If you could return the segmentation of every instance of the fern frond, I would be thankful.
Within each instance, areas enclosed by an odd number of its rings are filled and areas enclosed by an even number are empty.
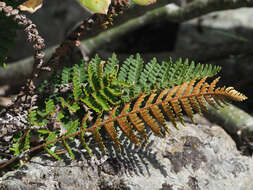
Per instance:
[[[73,69],[73,77],[72,81],[73,85],[73,94],[75,102],[81,102],[85,104],[94,111],[98,113],[102,113],[104,111],[110,111],[114,105],[119,104],[122,96],[124,92],[122,88],[128,88],[128,84],[122,81],[117,80],[118,64],[117,60],[115,56],[108,60],[108,64],[105,66],[105,61],[103,61],[96,55],[90,62],[89,64],[82,63],[82,66],[75,65]],[[64,76],[62,76],[62,81],[68,81],[69,75],[68,70],[64,70]],[[104,72],[104,67],[106,68]]]
[[[49,114],[53,113],[55,109],[55,107],[54,103],[52,99],[50,99],[45,103],[46,105],[46,113]]]
[[[184,111],[189,118],[193,118],[193,110],[197,107],[196,111],[204,110],[210,99],[216,108],[231,100],[240,101],[247,99],[247,97],[230,87],[215,88],[216,84],[220,78],[215,79],[211,84],[206,83],[206,78],[197,81],[195,80],[186,82],[181,85],[159,91],[160,90],[154,90],[149,94],[145,94],[143,93],[138,97],[127,103],[115,106],[109,113],[108,118],[103,114],[99,114],[95,123],[93,124],[88,121],[88,114],[85,114],[80,126],[78,120],[72,122],[68,131],[65,135],[60,136],[54,132],[45,132],[49,135],[45,143],[32,150],[34,150],[43,147],[52,157],[58,159],[57,154],[49,149],[50,147],[57,142],[62,142],[70,157],[74,158],[74,154],[66,141],[71,139],[76,136],[79,136],[81,143],[88,152],[90,156],[92,155],[91,151],[85,139],[85,135],[87,132],[91,132],[95,140],[106,153],[106,147],[103,140],[103,137],[100,132],[101,128],[105,128],[105,132],[109,135],[116,147],[120,150],[120,146],[119,139],[117,135],[117,129],[118,127],[129,140],[138,146],[139,146],[148,140],[146,132],[147,127],[157,135],[162,136],[164,130],[168,132],[169,131],[165,123],[167,117],[171,120],[174,127],[178,127],[176,121],[181,121],[183,124],[182,114]],[[11,149],[16,153],[19,153],[22,147],[17,146]],[[138,131],[139,135],[136,134]]]
[[[75,157],[67,142],[72,141],[76,135],[90,156],[93,156],[86,137],[87,132],[91,132],[93,138],[106,154],[106,146],[104,142],[104,135],[108,135],[118,150],[122,149],[118,135],[120,130],[132,142],[138,146],[147,142],[148,138],[147,132],[151,131],[159,136],[163,136],[165,132],[170,133],[166,120],[170,120],[174,128],[178,129],[177,120],[184,124],[183,113],[187,115],[193,122],[194,112],[201,113],[207,109],[206,103],[216,108],[223,106],[230,100],[243,101],[246,97],[230,87],[216,88],[216,84],[220,78],[215,79],[209,85],[206,81],[207,77],[215,75],[221,68],[209,65],[206,66],[192,62],[179,60],[174,63],[171,59],[158,64],[155,58],[144,66],[141,58],[138,53],[135,57],[131,56],[119,68],[119,62],[114,54],[106,63],[97,56],[88,63],[84,61],[80,66],[76,65],[70,69],[65,70],[62,79],[62,84],[73,82],[72,85],[67,85],[72,89],[48,100],[43,111],[31,111],[29,120],[31,124],[38,125],[38,120],[45,123],[53,117],[57,116],[57,122],[67,130],[63,135],[59,130],[52,132],[48,130],[44,131],[36,131],[42,136],[46,138],[46,143],[40,146],[44,148],[51,156],[57,159],[58,154],[54,152],[49,148],[57,142],[61,142],[71,157]],[[12,147],[16,154],[22,151],[23,146]],[[92,118],[88,120],[89,111],[93,111]],[[56,107],[57,103],[61,103],[61,106]],[[74,122],[73,119],[73,113],[75,113]],[[85,116],[81,119],[83,112]],[[72,91],[72,94],[66,94]],[[87,106],[90,110],[86,110]]]
[[[147,94],[142,94],[135,100],[129,103],[125,104],[120,113],[114,117],[111,116],[103,122],[97,123],[85,130],[89,131],[93,131],[103,126],[107,128],[109,135],[113,138],[113,142],[118,144],[118,140],[114,133],[113,137],[109,128],[112,126],[112,131],[115,131],[115,127],[114,123],[117,122],[122,130],[131,141],[137,145],[140,145],[140,140],[135,134],[133,126],[140,134],[146,141],[145,124],[150,127],[155,134],[162,136],[159,124],[165,125],[165,117],[171,118],[175,127],[177,126],[175,121],[178,120],[183,123],[182,114],[183,110],[192,120],[193,116],[193,108],[197,105],[199,109],[205,110],[207,102],[206,99],[210,100],[215,98],[219,101],[221,100],[225,102],[229,100],[241,101],[246,99],[247,97],[233,89],[232,87],[224,88],[215,88],[215,85],[219,79],[215,79],[210,85],[205,82],[206,78],[204,78],[197,82],[193,81],[183,83],[182,85],[174,87],[171,89],[166,89],[160,92],[154,92],[149,95]],[[115,109],[110,113],[114,115],[116,113]],[[194,98],[194,102],[190,100]],[[98,140],[101,144],[101,139]],[[169,130],[165,128],[167,132]],[[217,104],[216,107],[220,105]],[[145,104],[146,97],[147,99]]]

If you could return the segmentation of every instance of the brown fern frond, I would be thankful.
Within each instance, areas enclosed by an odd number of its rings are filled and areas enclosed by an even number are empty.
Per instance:
[[[178,120],[183,123],[183,111],[193,120],[194,109],[201,114],[201,110],[207,110],[207,104],[209,104],[216,108],[224,105],[221,103],[227,103],[229,100],[242,101],[248,98],[231,87],[215,88],[216,83],[218,82],[219,78],[215,79],[210,85],[206,82],[206,77],[197,82],[195,80],[183,83],[182,85],[174,87],[171,89],[166,89],[160,92],[153,91],[150,95],[142,94],[135,100],[124,105],[120,113],[114,117],[111,115],[115,115],[116,109],[112,110],[109,118],[101,122],[95,124],[87,129],[86,131],[92,131],[96,128],[104,126],[118,148],[119,144],[118,139],[115,133],[115,128],[114,123],[117,122],[119,126],[130,140],[137,145],[140,145],[140,140],[135,134],[135,128],[139,133],[147,141],[147,134],[146,136],[145,126],[149,126],[155,134],[162,136],[160,125],[163,126],[166,131],[170,131],[166,128],[165,119],[166,115],[171,120],[173,125],[177,127],[176,121]],[[97,140],[101,143],[101,139]]]

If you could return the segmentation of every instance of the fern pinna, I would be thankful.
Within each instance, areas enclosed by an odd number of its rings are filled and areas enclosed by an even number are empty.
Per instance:
[[[31,149],[27,152],[31,152],[42,147],[54,158],[61,159],[51,148],[57,142],[62,142],[63,146],[73,159],[74,155],[68,143],[72,140],[78,138],[83,146],[87,151],[89,155],[92,155],[92,151],[89,147],[86,134],[92,134],[93,138],[106,153],[106,146],[104,143],[105,135],[109,136],[119,151],[121,148],[118,135],[120,130],[130,141],[139,146],[147,142],[148,138],[147,131],[149,127],[157,136],[163,136],[164,132],[170,132],[166,122],[168,120],[172,121],[173,126],[177,128],[177,120],[184,124],[183,117],[183,112],[193,121],[194,112],[202,113],[200,112],[207,110],[207,103],[216,108],[225,105],[229,100],[242,101],[247,97],[230,87],[215,88],[219,78],[217,78],[210,83],[206,82],[207,77],[213,76],[220,71],[220,67],[208,65],[196,64],[187,60],[183,63],[181,59],[175,62],[170,59],[159,64],[155,58],[145,65],[139,53],[135,57],[131,55],[121,66],[115,54],[105,62],[97,56],[88,63],[84,62],[71,68],[65,68],[62,73],[61,79],[55,87],[54,94],[49,97],[44,108],[40,106],[38,110],[31,111],[29,115],[29,122],[36,130],[36,126],[44,126],[44,129],[30,131],[33,135],[37,134],[41,139],[41,144]],[[23,146],[13,146],[12,149],[16,154],[28,149]],[[27,139],[23,135],[22,139]]]

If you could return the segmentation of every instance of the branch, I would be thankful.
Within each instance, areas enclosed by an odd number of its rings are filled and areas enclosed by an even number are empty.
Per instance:
[[[163,7],[152,10],[147,12],[141,16],[130,20],[118,26],[104,32],[103,32],[96,36],[87,40],[82,44],[86,51],[86,53],[90,54],[102,46],[115,40],[128,33],[144,26],[152,23],[160,19],[166,19],[170,21],[177,22],[184,22],[197,17],[216,11],[224,10],[233,9],[244,7],[253,7],[253,0],[229,0],[231,1],[225,0],[197,0],[181,8],[174,4],[169,4]]]
[[[34,62],[34,57],[32,56],[15,62],[7,65],[6,68],[0,68],[0,85],[8,84],[13,85],[18,85],[23,84],[27,77],[31,76],[32,71]],[[51,57],[55,50],[57,46],[55,46],[48,48],[45,52],[45,58],[44,56],[45,61],[49,59]]]
[[[216,110],[210,106],[208,107],[209,111],[205,113],[205,116],[212,121],[216,122],[232,135],[238,136],[242,139],[244,140],[248,140],[253,134],[253,117],[241,109],[231,104],[229,104],[229,105],[219,109],[220,110]]]
[[[191,49],[184,51],[180,50],[172,52],[162,52],[146,53],[142,55],[145,61],[149,61],[154,57],[156,57],[158,61],[163,61],[168,59],[168,57],[172,57],[174,59],[180,58],[184,59],[188,58],[190,61],[192,60],[203,63],[216,60],[222,59],[227,57],[230,55],[253,54],[253,49],[252,42],[246,42],[237,40],[232,42],[226,43],[216,44],[212,46],[202,47]],[[33,63],[33,59],[34,58],[30,57],[23,60],[10,64],[9,63],[5,69],[0,68],[0,85],[8,84],[11,85],[16,85],[24,82],[25,78],[31,74]],[[45,59],[49,59],[57,46],[53,47],[49,48],[45,51]],[[111,56],[112,52],[98,51],[101,58],[106,59]],[[119,60],[124,60],[131,55],[129,54],[120,54],[118,57]],[[85,45],[86,40],[81,42]]]
[[[91,54],[102,46],[122,36],[147,24],[155,22],[158,19],[167,19],[171,21],[182,22],[187,21],[191,19],[214,11],[232,9],[243,7],[253,7],[253,0],[197,0],[181,8],[174,4],[169,4],[166,6],[155,9],[147,12],[141,16],[130,20],[120,25],[101,33],[94,37],[81,41],[81,49],[84,49],[85,52]],[[32,58],[29,58],[7,65],[7,68],[3,69],[0,68],[0,85],[7,84],[15,84],[21,81],[30,74],[32,65]],[[181,57],[186,56],[194,60],[199,61],[206,61],[201,59],[202,55],[206,55],[206,60],[213,57],[212,51],[204,52],[201,50],[194,50],[194,54],[185,52],[176,52],[171,54],[166,52],[161,52],[159,56],[159,54],[147,55],[147,57],[152,57],[156,56],[161,58],[171,56],[169,55],[177,54]],[[220,48],[223,54],[219,54],[225,56],[230,54],[243,53],[251,51],[252,47],[248,44],[245,43],[243,46],[233,44],[233,48],[223,48],[225,49]],[[57,45],[53,47],[46,50],[46,58],[51,57],[54,50],[57,46]],[[198,54],[195,52],[203,52]],[[209,56],[205,54],[210,54]],[[195,55],[195,57],[191,56]]]

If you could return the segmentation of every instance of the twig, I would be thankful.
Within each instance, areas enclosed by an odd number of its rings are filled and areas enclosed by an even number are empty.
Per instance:
[[[189,20],[209,13],[215,11],[233,9],[244,7],[253,7],[253,0],[235,0],[231,1],[225,0],[197,0],[190,3],[183,7],[179,7],[174,4],[169,4],[163,7],[152,10],[147,12],[141,16],[130,20],[118,26],[106,31],[101,33],[94,37],[84,41],[82,44],[88,54],[90,54],[104,45],[130,32],[161,19],[166,19],[170,21],[179,22],[184,22]]]

